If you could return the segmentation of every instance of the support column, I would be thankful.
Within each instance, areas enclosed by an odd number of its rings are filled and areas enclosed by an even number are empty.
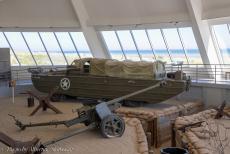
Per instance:
[[[213,38],[212,40],[210,29],[207,20],[202,20],[202,1],[200,0],[186,0],[187,7],[192,21],[192,26],[195,38],[196,38],[197,44],[200,50],[201,57],[203,61],[204,64],[220,64],[220,61],[214,45]]]
[[[83,2],[85,0],[71,0],[71,2],[78,18],[81,26],[81,28],[83,32],[90,49],[94,57],[99,58],[111,58],[110,56],[103,46],[101,41],[97,34],[97,33],[94,27],[90,26],[87,25],[87,21],[89,20],[89,16]]]

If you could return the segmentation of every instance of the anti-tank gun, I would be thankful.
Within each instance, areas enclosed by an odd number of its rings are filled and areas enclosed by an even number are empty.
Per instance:
[[[119,116],[115,114],[112,112],[121,106],[119,102],[131,97],[145,92],[164,85],[167,83],[165,81],[161,81],[156,84],[152,86],[139,90],[121,97],[105,102],[100,103],[94,106],[84,106],[81,108],[76,110],[77,114],[78,112],[78,117],[74,118],[70,120],[58,121],[53,121],[42,123],[32,123],[24,124],[13,116],[15,123],[21,130],[25,130],[27,127],[48,126],[55,125],[53,126],[61,125],[65,125],[66,127],[70,127],[77,124],[83,124],[87,127],[84,127],[66,135],[59,137],[45,143],[38,145],[39,149],[37,153],[41,152],[45,147],[49,145],[73,136],[78,134],[87,130],[96,129],[94,128],[100,129],[102,135],[107,138],[117,137],[121,137],[123,135],[125,128],[125,123],[123,119]]]

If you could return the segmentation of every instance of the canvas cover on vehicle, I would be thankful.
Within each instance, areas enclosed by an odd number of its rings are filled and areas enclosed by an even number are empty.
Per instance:
[[[121,61],[108,59],[90,58],[84,58],[81,63],[80,61],[82,60],[79,60],[74,61],[74,65],[78,68],[83,68],[83,66],[85,62],[89,62],[90,64],[90,74],[92,75],[103,76],[118,77],[122,78],[145,79],[156,79],[159,75],[160,74],[164,74],[165,72],[165,68],[164,63],[160,61],[150,62],[146,62],[142,61],[138,62],[126,60],[127,61]]]
[[[94,75],[105,76],[106,76],[105,67],[106,63],[108,60],[109,59],[104,59],[94,58],[90,60],[90,74]]]
[[[76,67],[78,69],[82,70],[86,62],[90,62],[91,60],[92,59],[94,58],[81,58],[83,59],[77,59],[73,61],[71,65]]]

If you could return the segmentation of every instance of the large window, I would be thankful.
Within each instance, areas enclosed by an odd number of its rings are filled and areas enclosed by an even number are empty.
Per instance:
[[[116,36],[116,33],[113,31],[102,31],[102,34],[104,38],[108,51],[110,51],[110,53],[112,57],[112,59],[125,60],[126,58],[124,52],[123,54],[123,50],[122,50],[118,40]]]
[[[122,46],[124,52],[126,53],[126,57],[129,59],[131,59],[137,61],[141,59],[141,57],[140,57],[136,47],[135,45],[132,37],[130,31],[125,30],[123,31],[117,31],[118,37],[121,42],[121,46]]]
[[[28,48],[20,32],[5,32],[5,34],[9,42],[9,43],[16,54],[19,60],[21,65],[34,65],[36,64],[31,54],[31,53]]]
[[[164,61],[168,63],[175,63],[182,62],[185,64],[202,64],[201,56],[194,37],[193,32],[191,27],[184,27],[182,28],[156,29],[151,29],[129,30],[105,31],[101,32],[103,38],[106,46],[113,58],[120,60],[126,59],[135,60],[142,60],[147,61],[160,60]]]
[[[171,61],[171,58],[168,50],[165,43],[164,39],[162,35],[161,30],[157,29],[151,29],[147,31],[148,34],[150,39],[150,43],[151,43],[155,51],[156,59],[164,61],[168,63],[172,62]]]
[[[27,65],[31,66],[36,65],[63,65],[70,64],[74,59],[78,59],[84,57],[92,57],[92,55],[89,48],[84,36],[82,32],[0,32],[0,48],[11,48],[11,64],[14,66],[23,65]]]
[[[190,64],[202,64],[202,60],[200,54],[195,38],[193,34],[193,32],[191,28],[185,27],[187,28],[179,28],[179,35],[181,36],[183,45],[184,45],[185,50],[188,60]]]
[[[142,60],[151,61],[155,59],[155,55],[150,43],[149,44],[148,38],[146,34],[146,31],[144,30],[132,30],[132,31],[137,48],[141,56],[141,58]]]
[[[22,35],[24,36],[27,43],[32,52],[35,59],[38,65],[51,65],[51,62],[49,58],[48,54],[45,49],[37,32],[23,32]]]
[[[82,58],[88,57],[92,57],[92,54],[91,53],[88,45],[82,32],[71,32],[70,35],[73,41],[74,42],[79,53]]]
[[[230,25],[228,24],[223,24],[221,25],[215,25],[211,28],[213,28],[214,35],[216,39],[217,46],[219,47],[219,50],[221,54],[223,61],[226,64],[230,64],[230,31],[229,27]]]
[[[66,59],[66,58],[63,52],[62,52],[57,40],[56,39],[56,38],[53,32],[40,32],[41,37],[45,45],[47,50],[49,53],[51,57],[51,59],[55,65],[60,65],[64,64],[65,65],[67,64]]]
[[[0,48],[10,48],[10,47],[3,33],[1,31],[0,33]],[[10,58],[11,62],[11,65],[14,66],[18,66],[19,64],[18,60],[17,60],[13,51],[11,49],[10,54],[11,60]]]
[[[187,55],[186,57],[185,51],[182,46],[182,44],[178,35],[177,29],[163,29],[163,32],[162,33],[166,40],[165,41],[167,42],[168,48],[170,52],[171,58],[172,56],[173,61],[177,62],[181,62],[186,63],[188,62]]]
[[[69,33],[63,32],[57,32],[56,35],[57,37],[63,52],[64,52],[66,58],[69,64],[75,59],[79,59],[80,58],[78,54],[77,50],[73,43],[73,41],[72,41]]]

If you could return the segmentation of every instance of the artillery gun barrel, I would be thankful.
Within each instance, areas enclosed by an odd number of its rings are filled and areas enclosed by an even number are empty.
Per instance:
[[[81,128],[82,129],[78,129],[72,132],[67,134],[53,139],[42,144],[42,145],[46,147],[47,146],[55,143],[60,141],[71,137],[86,131],[89,130],[94,129],[96,126],[96,124],[94,123],[90,124],[89,126]]]
[[[116,98],[112,100],[106,102],[107,105],[112,105],[126,99],[131,97],[145,92],[161,86],[161,85],[166,84],[166,81],[161,81],[156,84],[152,86],[139,90],[129,94],[125,95],[121,97]]]

